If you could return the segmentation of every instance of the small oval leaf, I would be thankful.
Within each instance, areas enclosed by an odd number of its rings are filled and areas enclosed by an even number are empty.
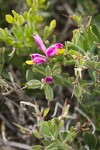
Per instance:
[[[45,93],[46,97],[47,100],[52,101],[53,97],[53,91],[51,87],[47,84],[46,84],[44,88]]]
[[[43,117],[46,117],[49,112],[50,108],[47,108],[44,110]]]
[[[32,80],[31,80],[26,83],[25,86],[26,87],[29,89],[34,89],[42,87],[41,86],[41,82],[38,80],[34,80],[36,79]]]
[[[45,70],[46,74],[46,76],[52,76],[52,74],[51,70],[49,66],[47,66]]]
[[[7,16],[6,14],[6,20],[7,22],[12,24],[14,21],[13,17],[12,16],[8,14]]]

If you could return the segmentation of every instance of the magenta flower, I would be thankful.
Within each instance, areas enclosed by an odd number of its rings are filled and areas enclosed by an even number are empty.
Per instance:
[[[59,54],[59,51],[62,50],[62,44],[60,43],[56,43],[58,44],[55,44],[49,47],[46,51],[46,56],[49,57],[53,57],[55,55]]]
[[[46,56],[49,57],[52,57],[56,55],[64,53],[63,45],[61,43],[57,43],[53,45],[52,45],[48,48],[46,50],[46,48],[40,36],[36,34],[35,33],[33,37],[38,46],[45,54],[47,56],[41,55],[36,53],[34,54],[29,55],[31,56],[31,61],[27,60],[29,61],[26,61],[26,63],[31,65],[34,64],[39,64],[39,65],[46,62]]]
[[[31,57],[32,62],[33,60],[33,64],[41,64],[46,62],[46,57],[42,55],[35,53],[30,55]]]
[[[39,48],[45,53],[46,52],[46,48],[40,36],[36,34],[34,34],[33,37]]]
[[[48,76],[44,78],[43,77],[42,82],[50,84],[54,83],[53,82],[53,80],[52,76]]]
[[[48,48],[46,50],[46,48],[42,40],[39,36],[39,35],[36,34],[33,36],[35,41],[41,50],[45,53],[47,57],[53,57],[54,55],[61,54],[64,52],[63,45],[61,43],[57,43],[53,45],[52,45]]]
[[[47,76],[45,79],[45,82],[49,84],[53,83],[53,78],[51,76]]]

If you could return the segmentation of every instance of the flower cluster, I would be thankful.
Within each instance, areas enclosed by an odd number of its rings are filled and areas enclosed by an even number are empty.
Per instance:
[[[38,64],[38,65],[42,64],[46,62],[48,57],[52,57],[56,55],[58,55],[64,53],[63,45],[61,43],[57,43],[53,45],[52,45],[48,48],[47,49],[43,42],[40,36],[36,34],[35,33],[33,37],[35,41],[40,49],[41,51],[42,49],[42,52],[46,55],[43,55],[36,53],[30,55],[31,57],[31,61],[29,60],[26,61],[27,64]]]

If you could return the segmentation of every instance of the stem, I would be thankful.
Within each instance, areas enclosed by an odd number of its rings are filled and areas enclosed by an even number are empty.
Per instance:
[[[95,126],[89,117],[81,110],[77,107],[75,107],[75,110],[81,114],[83,116],[89,121],[91,121],[91,124],[93,129],[92,133],[95,133]]]

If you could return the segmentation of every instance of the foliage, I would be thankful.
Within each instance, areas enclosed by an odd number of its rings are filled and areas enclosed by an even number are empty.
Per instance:
[[[9,57],[12,65],[16,66],[16,68],[21,70],[25,73],[26,71],[26,78],[27,82],[23,85],[26,85],[22,88],[28,91],[36,89],[36,91],[43,90],[48,103],[48,107],[44,109],[40,109],[36,102],[34,104],[26,102],[21,102],[21,103],[32,106],[35,110],[34,115],[37,121],[36,124],[36,129],[32,130],[32,134],[39,140],[39,144],[32,147],[33,150],[40,150],[44,149],[49,150],[68,150],[74,147],[80,149],[87,149],[94,150],[99,143],[99,138],[95,136],[99,134],[99,130],[100,126],[99,121],[99,110],[100,102],[99,104],[100,92],[100,51],[100,33],[96,25],[92,24],[91,21],[92,18],[88,15],[85,19],[83,14],[79,16],[75,15],[70,16],[70,18],[77,26],[77,28],[73,30],[73,35],[71,41],[68,41],[63,44],[61,43],[56,43],[55,38],[51,38],[51,44],[48,39],[48,38],[53,32],[56,26],[56,22],[55,19],[50,22],[48,26],[44,23],[43,17],[40,15],[43,9],[47,8],[50,5],[44,0],[26,0],[29,7],[29,10],[25,12],[21,15],[16,12],[12,10],[13,15],[7,14],[6,19],[8,23],[12,24],[12,28],[10,30],[6,28],[4,29],[0,28],[1,51],[0,52],[1,59],[0,62],[0,74],[1,72],[0,84],[1,92],[5,95],[4,91],[9,90],[9,86],[6,82],[5,79],[9,81],[8,77],[5,76],[5,69],[4,65],[9,62]],[[71,89],[70,98],[75,98],[80,105],[82,111],[77,107],[75,111],[79,112],[85,119],[81,118],[81,121],[77,123],[75,127],[71,126],[69,130],[70,131],[66,131],[66,120],[71,119],[74,117],[69,115],[69,104],[65,103],[62,109],[62,114],[57,117],[53,116],[52,118],[50,115],[48,121],[45,118],[51,109],[52,111],[51,104],[55,97],[57,90],[55,93],[54,86],[61,86],[66,89]],[[68,66],[73,68],[74,74],[70,77],[69,71],[63,68]],[[53,114],[57,113],[56,106]],[[29,59],[29,55],[31,55],[31,60],[26,60]],[[38,50],[37,44],[38,46],[41,51]],[[87,77],[84,76],[86,73]],[[82,132],[82,135],[79,134]],[[87,110],[91,109],[91,111]],[[29,64],[30,66],[26,65]]]

